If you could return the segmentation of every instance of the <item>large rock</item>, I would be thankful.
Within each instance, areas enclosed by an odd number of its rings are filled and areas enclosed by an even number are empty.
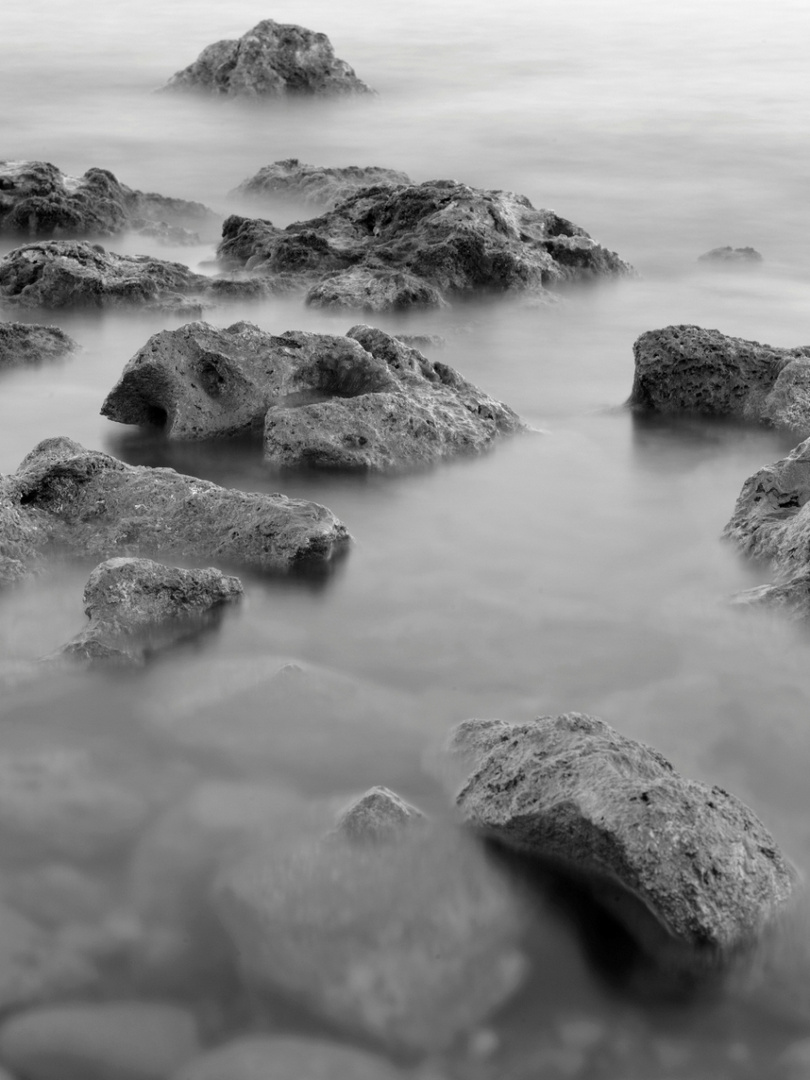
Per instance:
[[[198,323],[155,335],[129,363],[102,406],[102,414],[118,422],[161,425],[168,435],[183,439],[233,435],[264,427],[265,457],[276,465],[379,469],[428,463],[464,452],[482,451],[498,436],[522,429],[522,422],[511,409],[489,397],[444,364],[428,360],[421,353],[380,330],[357,325],[344,337],[294,331],[276,337],[250,324],[238,323],[224,331]]]
[[[78,348],[76,342],[59,327],[0,321],[0,370],[7,367],[33,364],[62,357]]]
[[[0,161],[0,234],[25,236],[29,238],[111,236],[131,230],[147,233],[159,224],[181,228],[195,227],[210,233],[221,219],[206,207],[199,203],[137,191],[122,184],[106,169],[91,168],[81,177],[68,176],[51,163],[32,161]]]
[[[737,949],[752,944],[786,902],[794,887],[794,874],[764,826],[746,806],[724,790],[680,777],[661,753],[621,735],[599,719],[574,713],[521,724],[476,720],[457,726],[450,747],[473,769],[456,800],[465,820],[480,832],[516,850],[559,863],[595,882],[596,898],[608,903],[647,947],[654,942],[668,962],[702,968],[728,960]],[[659,924],[646,926],[638,921],[641,908]]]
[[[267,285],[262,279],[227,275],[211,278],[195,273],[183,264],[155,259],[150,256],[128,256],[106,251],[103,247],[83,241],[51,240],[16,248],[0,260],[0,304],[26,308],[112,308],[138,306],[184,314],[198,314],[203,304],[230,299],[253,299],[267,294]]]
[[[645,333],[634,343],[635,379],[628,404],[639,410],[667,414],[689,413],[727,417],[760,422],[810,435],[810,346],[791,349],[774,347],[725,335],[718,331],[680,324]]]
[[[140,665],[154,652],[181,639],[192,636],[219,619],[224,605],[240,598],[244,592],[238,578],[225,576],[217,569],[181,569],[141,558],[116,557],[105,561],[94,569],[84,590],[85,612],[91,621],[85,629],[60,650],[60,654],[87,661],[108,661],[130,665]]]
[[[25,556],[52,545],[103,558],[124,554],[152,556],[159,553],[181,559],[214,559],[263,571],[281,571],[312,562],[322,564],[343,548],[350,537],[345,527],[327,508],[308,501],[222,488],[212,483],[179,474],[170,469],[130,466],[106,454],[86,449],[65,437],[42,441],[23,461],[16,473],[0,481],[0,512],[5,506],[10,536],[0,541],[13,566]]]
[[[551,211],[535,209],[526,197],[507,192],[478,189],[447,179],[412,185],[380,185],[359,190],[323,216],[278,229],[269,221],[232,216],[225,221],[218,255],[225,264],[263,270],[284,283],[310,289],[309,298],[317,304],[356,303],[357,290],[371,294],[371,309],[381,310],[387,289],[389,308],[410,306],[417,303],[436,305],[452,297],[481,293],[528,292],[544,296],[546,287],[567,282],[630,274],[633,270],[614,253],[599,246],[580,228]],[[384,284],[378,297],[368,284],[375,274]],[[395,273],[403,278],[398,286],[390,277]]]
[[[266,18],[237,40],[221,40],[205,48],[196,61],[174,75],[162,90],[198,91],[220,95],[264,99],[285,96],[333,96],[372,92],[347,63],[335,57],[333,48],[327,36],[293,24],[281,24]]]
[[[383,167],[371,166],[324,167],[305,164],[294,157],[262,167],[255,175],[245,180],[229,193],[230,197],[260,200],[275,199],[289,199],[331,208],[363,187],[386,185],[408,185],[413,183],[405,173]]]

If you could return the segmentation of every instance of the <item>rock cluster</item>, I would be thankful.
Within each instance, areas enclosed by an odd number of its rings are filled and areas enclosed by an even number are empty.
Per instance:
[[[221,40],[205,48],[196,61],[174,75],[162,89],[166,91],[196,91],[220,95],[263,99],[302,95],[325,97],[372,92],[347,63],[335,57],[333,48],[327,36],[294,24],[282,24],[266,18],[237,40]]]
[[[285,198],[326,207],[333,207],[362,188],[387,184],[394,185],[409,185],[413,182],[405,173],[387,168],[371,166],[326,167],[312,166],[291,158],[265,166],[230,192],[229,196],[256,200]]]
[[[454,296],[487,293],[529,292],[544,296],[547,285],[632,274],[630,265],[592,240],[585,231],[551,211],[535,209],[527,198],[508,192],[476,189],[448,179],[413,185],[382,185],[362,189],[322,216],[278,229],[269,221],[232,216],[225,221],[218,255],[224,264],[252,269],[308,291],[307,302],[322,307],[352,306],[375,312],[415,306],[439,306]]]
[[[62,357],[78,348],[77,343],[67,334],[57,327],[33,324],[0,321],[0,370],[7,367],[33,364]]]

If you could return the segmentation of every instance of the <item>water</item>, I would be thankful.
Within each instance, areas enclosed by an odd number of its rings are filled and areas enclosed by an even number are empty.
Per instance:
[[[454,721],[473,715],[516,719],[576,709],[599,714],[623,732],[656,744],[685,774],[729,788],[756,809],[803,872],[810,863],[805,764],[809,748],[807,634],[777,618],[728,608],[730,594],[769,578],[718,540],[744,478],[792,445],[774,433],[721,424],[639,422],[620,407],[632,385],[632,343],[641,331],[687,321],[781,346],[805,344],[810,255],[804,242],[810,151],[805,48],[810,10],[797,0],[688,2],[667,8],[629,0],[508,0],[497,5],[303,1],[273,9],[272,17],[322,30],[380,97],[367,101],[258,107],[150,94],[212,40],[239,35],[269,13],[253,3],[32,1],[5,12],[0,63],[2,157],[50,160],[69,173],[105,166],[130,186],[201,201],[227,213],[228,191],[268,162],[292,156],[314,164],[377,164],[405,170],[417,181],[440,176],[515,190],[575,221],[636,266],[642,279],[580,291],[552,310],[503,301],[377,320],[385,330],[444,334],[443,360],[521,413],[538,432],[511,440],[484,457],[409,476],[366,478],[271,474],[253,448],[171,447],[102,419],[98,407],[126,361],[154,331],[180,322],[142,315],[61,315],[57,322],[82,343],[83,352],[62,364],[4,374],[0,399],[0,471],[11,472],[36,441],[60,433],[135,463],[166,464],[231,486],[308,497],[327,504],[349,525],[357,544],[328,579],[308,584],[243,576],[247,601],[213,634],[162,659],[139,678],[20,683],[1,705],[8,745],[88,746],[119,763],[164,761],[200,776],[270,777],[314,796],[388,783],[438,812],[442,802],[422,760]],[[556,957],[499,1021],[508,1069],[552,1069],[539,1027],[583,1018],[609,1024],[626,1053],[581,1067],[593,1076],[764,1076],[790,1039],[809,1033],[810,1017],[788,1016],[777,991],[741,1005],[731,989],[717,1000],[661,1009],[604,983],[564,934]],[[81,625],[81,590],[91,564],[59,563],[51,573],[2,598],[0,648],[10,664],[35,659],[66,641]],[[261,677],[281,655],[346,681],[339,729],[315,712],[268,730]],[[268,330],[345,331],[357,318],[319,313],[288,299],[216,312],[221,325],[246,317]],[[722,244],[756,246],[766,262],[744,275],[707,272],[696,256]],[[172,250],[135,236],[107,246],[197,264],[211,257],[212,245]],[[473,1059],[454,1066],[461,1076],[489,1075],[493,1066]]]

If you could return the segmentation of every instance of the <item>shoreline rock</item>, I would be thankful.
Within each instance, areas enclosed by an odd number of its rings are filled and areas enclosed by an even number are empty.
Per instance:
[[[387,184],[394,185],[409,185],[413,182],[404,172],[376,166],[360,167],[356,166],[338,167],[315,166],[304,163],[294,157],[268,164],[228,193],[230,198],[244,198],[258,201],[264,199],[289,199],[331,208],[362,188]]]
[[[61,358],[79,348],[78,344],[67,334],[58,327],[45,325],[0,321],[0,370],[17,366],[35,365],[40,362]]]

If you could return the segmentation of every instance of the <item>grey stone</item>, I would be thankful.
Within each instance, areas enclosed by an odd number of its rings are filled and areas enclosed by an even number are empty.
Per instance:
[[[77,343],[58,327],[41,325],[0,321],[0,370],[7,367],[36,364],[43,361],[61,358],[78,348]]]
[[[763,256],[752,247],[733,248],[729,245],[712,249],[699,257],[698,261],[729,266],[736,266],[756,264],[763,262]]]
[[[37,565],[39,549],[46,540],[45,533],[41,527],[30,519],[14,498],[9,496],[6,490],[7,483],[4,477],[0,476],[0,587],[11,585],[25,577]]]
[[[377,842],[395,839],[405,830],[417,824],[425,824],[425,818],[422,812],[385,787],[379,786],[370,789],[347,806],[341,813],[337,823],[337,831],[353,842]]]
[[[196,61],[174,75],[162,90],[167,91],[196,91],[228,96],[269,99],[285,96],[334,96],[371,92],[369,87],[356,76],[353,69],[344,61],[337,59],[327,36],[294,24],[281,24],[266,18],[237,40],[222,40],[205,48]]]
[[[92,661],[102,660],[131,665],[141,665],[154,652],[181,639],[191,636],[218,621],[224,605],[241,598],[244,589],[236,577],[227,577],[214,568],[188,570],[164,565],[148,559],[117,557],[106,561],[94,569],[84,590],[85,612],[90,620],[89,625],[58,652],[73,659]]]
[[[253,176],[245,180],[229,193],[229,197],[255,200],[268,199],[290,199],[325,207],[332,207],[362,188],[370,186],[412,184],[410,178],[404,172],[375,166],[322,167],[305,164],[294,158],[289,158],[263,167]]]
[[[806,434],[810,433],[810,346],[790,349],[774,347],[725,335],[718,331],[680,324],[645,333],[634,343],[635,377],[629,405],[641,411],[669,414],[692,413],[727,417],[762,423]]]
[[[175,1005],[137,1002],[62,1005],[34,1009],[12,1017],[0,1029],[0,1055],[8,1066],[30,1080],[163,1080],[201,1052],[201,1047],[194,1018],[188,1011]]]
[[[682,778],[661,754],[642,743],[624,737],[597,718],[575,713],[512,725],[497,721],[467,721],[455,729],[451,747],[474,762],[472,772],[456,799],[465,820],[477,830],[520,852],[556,861],[600,883],[596,897],[611,905],[645,947],[659,947],[666,961],[699,969],[725,963],[737,950],[754,943],[791,894],[796,878],[770,833],[745,805],[722,789]],[[637,922],[638,909],[629,899],[636,898],[655,922],[646,927]]]
[[[740,607],[765,608],[774,610],[794,621],[804,621],[810,618],[810,566],[778,582],[759,586],[738,593],[732,599],[733,604]]]
[[[350,537],[344,525],[325,507],[308,501],[222,488],[210,482],[184,476],[170,469],[130,466],[104,453],[87,450],[69,439],[57,438],[43,441],[24,459],[16,473],[0,481],[0,512],[5,504],[9,533],[1,542],[10,560],[19,549],[21,564],[24,556],[53,545],[104,558],[122,554],[151,556],[157,554],[182,559],[215,559],[264,571],[284,571],[309,563],[323,564],[344,548]]]
[[[225,220],[218,256],[224,264],[262,271],[287,286],[308,289],[308,301],[323,306],[361,306],[377,310],[428,304],[438,306],[456,296],[511,293],[546,295],[547,286],[634,273],[628,264],[593,241],[584,230],[549,210],[536,210],[526,197],[509,192],[478,189],[450,180],[436,180],[414,185],[381,185],[363,188],[320,217],[278,229],[269,221],[232,216]]]

